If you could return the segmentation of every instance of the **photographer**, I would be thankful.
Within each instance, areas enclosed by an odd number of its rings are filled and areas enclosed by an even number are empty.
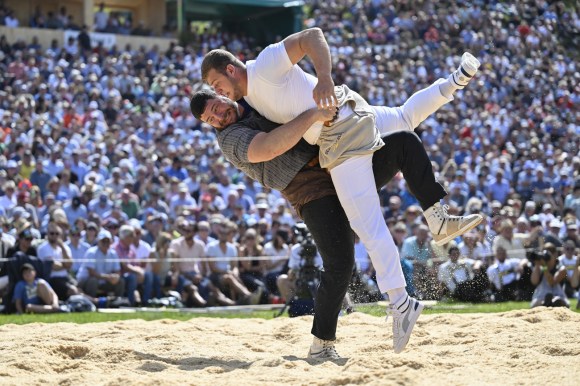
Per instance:
[[[543,306],[552,307],[569,307],[569,303],[563,288],[562,284],[566,277],[566,267],[559,264],[557,250],[553,244],[547,243],[543,252],[532,252],[529,257],[533,265],[533,269],[531,277],[531,283],[536,286],[535,290],[532,297],[531,307]]]
[[[283,299],[287,301],[295,296],[301,299],[304,298],[311,300],[315,295],[312,290],[316,291],[318,286],[319,278],[318,273],[322,266],[322,259],[304,223],[300,223],[293,226],[297,244],[292,246],[288,263],[288,270],[287,274],[280,275],[277,280],[278,288]]]

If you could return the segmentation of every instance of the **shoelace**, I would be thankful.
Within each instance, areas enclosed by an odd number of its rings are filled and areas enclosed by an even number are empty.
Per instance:
[[[448,204],[445,204],[441,206],[441,214],[443,219],[445,218],[449,221],[458,221],[462,220],[462,217],[458,216],[450,215],[448,213],[449,208],[450,208]]]
[[[323,343],[323,347],[320,353],[324,353],[325,354],[321,357],[327,358],[331,358],[335,359],[340,358],[340,357],[336,350],[334,346],[334,343],[330,341],[324,341]]]

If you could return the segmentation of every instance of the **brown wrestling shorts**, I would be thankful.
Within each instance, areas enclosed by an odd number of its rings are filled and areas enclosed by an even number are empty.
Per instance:
[[[332,182],[331,176],[326,169],[321,169],[318,160],[318,156],[302,168],[295,177],[285,189],[281,192],[295,209],[299,216],[301,216],[301,210],[304,205],[315,200],[328,196],[336,195],[336,191]]]

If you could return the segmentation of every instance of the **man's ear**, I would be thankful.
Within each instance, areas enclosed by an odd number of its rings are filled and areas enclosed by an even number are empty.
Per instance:
[[[232,64],[228,64],[226,67],[226,73],[231,77],[235,75],[236,71],[236,67]]]

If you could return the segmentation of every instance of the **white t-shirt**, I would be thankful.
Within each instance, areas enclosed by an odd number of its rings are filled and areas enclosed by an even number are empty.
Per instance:
[[[576,256],[572,256],[569,260],[566,256],[566,255],[562,255],[558,258],[560,263],[560,264],[566,268],[567,273],[568,277],[572,277],[573,273],[574,275],[574,270],[576,266],[578,257]]]
[[[40,260],[45,261],[63,261],[62,250],[60,246],[53,248],[47,240],[38,247],[37,251],[37,255]],[[67,277],[69,272],[65,269],[58,271],[52,270],[50,277]],[[69,247],[65,243],[64,247],[67,248],[68,256],[72,256],[72,254]]]
[[[312,92],[318,81],[315,77],[305,72],[297,65],[292,65],[283,42],[279,42],[268,46],[261,52],[255,60],[246,62],[248,81],[247,95],[243,98],[263,116],[274,122],[282,124],[287,123],[308,109],[316,107]],[[319,136],[322,126],[322,122],[316,122],[307,132],[303,138],[313,145]]]
[[[206,257],[220,257],[235,258],[238,256],[236,248],[234,244],[230,243],[226,243],[226,249],[225,254],[222,250],[219,245],[219,241],[215,241],[207,245],[206,250]],[[215,263],[216,268],[223,271],[226,271],[230,269],[232,258],[227,260],[217,261]]]
[[[518,273],[517,275],[516,270],[520,262],[520,260],[516,258],[510,258],[501,263],[498,261],[487,269],[487,275],[491,283],[492,282],[496,289],[500,289],[502,287],[511,283],[518,278]]]

